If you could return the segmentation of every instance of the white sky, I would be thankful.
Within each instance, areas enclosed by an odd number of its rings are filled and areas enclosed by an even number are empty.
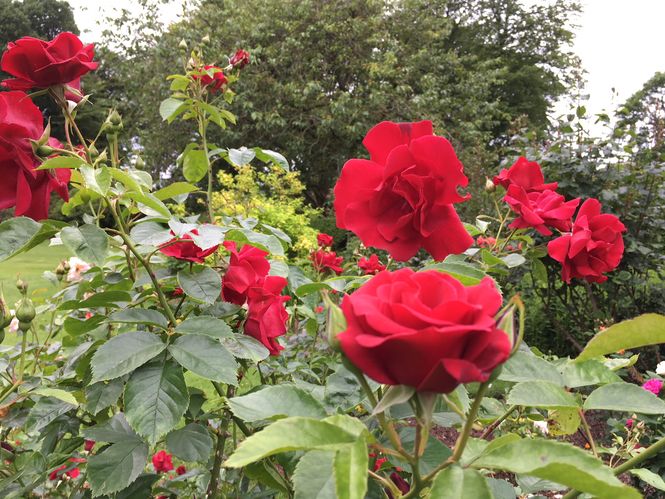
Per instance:
[[[581,58],[583,67],[587,72],[587,91],[591,99],[585,104],[591,114],[613,109],[636,91],[657,71],[665,71],[665,0],[579,0],[585,10],[577,20],[576,41],[573,49]],[[77,23],[86,41],[95,41],[99,39],[102,29],[96,25],[96,19],[105,18],[100,12],[107,13],[118,7],[132,8],[133,0],[68,0],[74,9]],[[176,19],[181,10],[181,1],[174,0],[163,9],[163,18],[167,23]],[[522,0],[526,3],[534,4],[548,0]]]

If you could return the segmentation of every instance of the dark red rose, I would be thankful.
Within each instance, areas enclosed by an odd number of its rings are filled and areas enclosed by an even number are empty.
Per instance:
[[[334,241],[333,237],[325,233],[319,233],[317,236],[317,242],[319,246],[324,248],[329,247],[331,247]]]
[[[342,271],[341,265],[343,261],[343,257],[338,257],[335,252],[329,251],[325,251],[323,248],[315,251],[311,252],[310,256],[313,266],[317,272],[323,272],[328,269],[333,271],[339,275]]]
[[[545,236],[550,236],[553,232],[547,227],[552,227],[562,231],[569,231],[572,224],[572,218],[580,202],[579,198],[565,202],[565,197],[551,190],[533,191],[528,193],[521,187],[511,183],[503,199],[518,216],[508,227],[515,229],[532,227]]]
[[[208,91],[213,94],[218,93],[228,81],[221,68],[213,65],[204,66],[205,73],[201,75],[195,75],[192,77],[196,80],[200,80],[203,86],[208,87]],[[208,74],[206,73],[211,73],[212,75]]]
[[[622,233],[627,229],[615,215],[601,213],[602,204],[597,200],[592,198],[585,201],[580,208],[572,228],[572,232],[548,242],[548,252],[551,257],[562,264],[562,279],[569,284],[572,278],[584,279],[589,282],[603,282],[608,279],[604,274],[615,269],[620,262],[624,251],[624,246]]]
[[[79,468],[74,468],[70,470],[64,472],[62,471],[68,468],[68,464],[64,464],[53,470],[49,475],[49,480],[54,481],[60,479],[63,475],[73,479],[77,478],[80,474]],[[69,460],[72,461],[72,459]]]
[[[72,173],[69,169],[35,170],[41,162],[34,154],[29,140],[39,140],[44,131],[42,114],[27,95],[19,90],[18,91],[0,92],[0,170],[2,177],[0,184],[0,209],[15,207],[15,216],[25,216],[40,220],[48,217],[51,193],[55,190],[62,199],[69,200],[68,183]],[[49,139],[49,145],[54,146],[61,145],[54,139]]]
[[[153,455],[152,460],[153,465],[156,472],[166,472],[170,471],[174,469],[172,462],[172,455],[163,450],[162,450]]]
[[[408,493],[410,489],[410,486],[406,480],[400,475],[396,472],[391,472],[390,477],[391,481],[395,484],[402,494]]]
[[[462,383],[486,381],[497,366],[508,359],[512,343],[505,332],[497,328],[495,316],[502,303],[502,297],[491,278],[485,278],[478,285],[466,287],[452,276],[434,270],[418,272],[405,268],[393,272],[385,271],[376,275],[352,294],[345,297],[341,305],[347,322],[347,329],[338,335],[343,352],[353,364],[375,381],[385,384],[410,386],[419,391],[449,393]]]
[[[94,447],[96,442],[93,440],[85,440],[84,445],[84,450],[88,452],[91,452]]]
[[[368,258],[363,257],[359,260],[358,264],[359,268],[363,271],[365,275],[372,275],[384,270],[386,268],[379,260],[377,255],[373,254]]]
[[[230,59],[229,62],[232,66],[236,68],[241,69],[247,65],[250,61],[250,53],[242,49],[238,49],[235,53]]]
[[[171,296],[175,298],[175,297],[179,297],[183,295],[184,295],[184,291],[181,287],[177,287],[172,291]]]
[[[250,287],[254,286],[262,281],[268,274],[270,270],[270,264],[266,257],[269,253],[246,243],[239,252],[235,242],[229,241],[225,241],[223,244],[230,253],[230,258],[229,265],[222,280],[222,296],[225,301],[239,305],[245,304],[247,297],[247,293]]]
[[[187,471],[185,466],[183,465],[181,465],[176,468],[176,474],[179,475],[184,475]]]
[[[284,348],[277,342],[276,338],[285,334],[288,317],[284,304],[291,297],[280,295],[287,283],[286,278],[275,276],[268,276],[262,282],[255,285],[248,290],[248,312],[244,327],[245,334],[253,337],[259,341],[269,350],[271,355],[277,355]]]
[[[84,45],[78,37],[72,33],[64,32],[55,37],[52,41],[47,42],[31,37],[24,37],[14,42],[10,42],[1,60],[1,69],[16,78],[3,81],[2,85],[13,90],[27,90],[33,88],[45,88],[56,85],[70,84],[82,76],[98,67],[98,63],[93,62],[94,52],[94,44]]]
[[[449,255],[465,251],[473,242],[459,218],[453,205],[466,200],[469,196],[461,196],[456,189],[469,183],[462,166],[449,142],[445,138],[432,135],[431,121],[422,121],[417,123],[404,123],[382,122],[369,131],[363,142],[370,155],[370,160],[352,159],[345,164],[334,190],[337,226],[354,232],[365,245],[387,250],[395,260],[404,261],[410,259],[423,247],[438,261]]]
[[[540,165],[536,162],[528,161],[525,157],[521,157],[508,169],[504,169],[493,179],[494,185],[500,185],[506,189],[513,184],[523,188],[526,192],[549,190],[556,190],[558,185],[556,182],[545,184],[543,175]]]
[[[219,244],[205,250],[202,249],[193,242],[192,235],[198,235],[198,230],[194,229],[189,233],[187,233],[180,237],[175,237],[170,241],[166,243],[159,248],[160,252],[166,255],[177,259],[189,261],[197,263],[203,263],[205,258],[217,251]]]

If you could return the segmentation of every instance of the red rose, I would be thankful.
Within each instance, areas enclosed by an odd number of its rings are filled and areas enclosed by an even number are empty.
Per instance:
[[[461,253],[474,243],[456,213],[453,204],[465,201],[469,196],[463,197],[457,192],[458,186],[467,186],[468,180],[450,143],[445,138],[432,135],[431,121],[422,121],[417,123],[404,123],[382,122],[371,129],[362,143],[370,153],[370,160],[352,159],[347,162],[334,189],[337,226],[353,231],[365,245],[387,250],[395,260],[405,261],[414,256],[423,247],[437,260],[441,260],[450,254]]]
[[[206,65],[204,68],[203,74],[192,76],[196,80],[200,80],[203,86],[208,87],[208,91],[213,94],[218,93],[228,81],[221,68],[213,65]],[[206,73],[212,73],[212,76],[208,74]]]
[[[45,88],[56,85],[72,84],[76,79],[97,68],[98,64],[92,60],[94,56],[94,44],[84,45],[78,37],[72,33],[64,32],[55,37],[52,41],[47,42],[31,37],[24,37],[14,42],[10,42],[6,52],[2,55],[1,66],[2,70],[10,74],[16,78],[3,81],[3,86],[16,90],[27,90],[33,88]]]
[[[508,169],[503,169],[498,176],[494,177],[493,181],[495,185],[500,185],[506,189],[513,184],[523,188],[526,192],[549,190],[555,190],[559,184],[555,183],[544,184],[544,177],[540,165],[536,162],[528,161],[525,157],[521,157]]]
[[[310,258],[316,271],[319,272],[324,272],[327,268],[339,274],[344,270],[340,267],[343,261],[343,257],[337,257],[336,253],[323,250],[322,248],[318,250],[314,251],[310,254]]]
[[[54,189],[62,199],[69,200],[68,183],[72,173],[70,169],[36,170],[41,161],[33,153],[30,139],[39,140],[44,131],[42,114],[26,93],[17,91],[0,92],[0,170],[2,177],[0,184],[0,209],[15,207],[15,216],[26,216],[39,220],[47,218],[51,193]],[[56,146],[61,145],[54,139],[49,139],[49,145]]]
[[[187,471],[186,472],[186,467],[183,465],[181,465],[176,468],[176,474],[179,475],[184,475]]]
[[[323,233],[319,233],[317,236],[317,242],[319,246],[324,248],[329,247],[331,247],[334,241],[333,237],[327,234]]]
[[[267,276],[270,270],[270,264],[266,257],[269,253],[246,243],[238,253],[236,243],[231,241],[225,241],[223,244],[230,253],[230,261],[226,272],[222,280],[222,296],[225,301],[239,305],[245,304],[247,297],[247,293],[250,287],[254,286]]]
[[[495,238],[490,236],[486,237],[482,236],[478,236],[476,241],[478,246],[481,247],[485,247],[489,248],[495,245],[496,244],[496,240]]]
[[[284,304],[291,297],[280,295],[287,282],[285,278],[276,276],[268,276],[261,282],[252,287],[248,291],[248,309],[247,318],[244,325],[244,333],[258,340],[269,350],[271,355],[277,355],[284,348],[277,342],[276,338],[285,334],[288,317]]]
[[[153,465],[156,472],[166,472],[170,471],[174,469],[172,462],[172,455],[163,450],[162,450],[153,455],[152,460]]]
[[[603,274],[614,270],[620,262],[624,251],[624,246],[622,233],[627,229],[615,215],[601,213],[602,204],[597,200],[592,198],[585,201],[580,208],[570,234],[566,234],[549,242],[548,247],[548,253],[553,259],[562,263],[562,279],[569,284],[572,278],[584,279],[590,282],[603,282],[608,279]]]
[[[93,440],[85,440],[84,445],[84,450],[88,452],[91,452],[94,447],[96,442]]]
[[[385,270],[386,267],[380,263],[377,255],[373,254],[368,258],[364,257],[359,260],[358,264],[359,268],[363,271],[365,275],[370,275],[375,274],[381,271]]]
[[[371,378],[382,384],[411,386],[420,391],[449,393],[462,383],[486,381],[497,366],[508,359],[512,343],[504,331],[498,329],[494,317],[502,303],[502,298],[491,278],[485,278],[478,285],[466,287],[450,275],[435,271],[415,272],[407,267],[394,272],[385,271],[378,274],[352,294],[345,297],[342,303],[342,309],[347,321],[347,329],[338,335],[342,350],[351,362]]]
[[[77,478],[80,474],[79,468],[74,468],[63,473],[63,472],[68,466],[67,464],[63,464],[54,470],[49,474],[49,480],[54,481],[60,479],[64,475],[72,479]]]
[[[508,227],[518,229],[532,227],[545,236],[551,236],[552,232],[547,226],[556,228],[560,231],[569,231],[572,224],[572,218],[580,202],[579,198],[568,201],[561,195],[551,190],[535,191],[527,193],[524,189],[515,184],[510,184],[503,199],[518,216]]]
[[[215,252],[219,245],[214,246],[205,250],[202,249],[193,242],[191,234],[198,235],[198,230],[194,229],[189,233],[187,233],[180,237],[176,237],[159,248],[160,252],[166,255],[177,259],[189,261],[197,263],[203,263],[205,258]]]
[[[241,69],[247,65],[250,61],[250,53],[242,49],[238,49],[234,55],[230,58],[229,62],[232,66],[236,68]]]

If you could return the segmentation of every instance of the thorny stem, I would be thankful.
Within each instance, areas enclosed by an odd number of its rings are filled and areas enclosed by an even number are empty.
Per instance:
[[[491,435],[495,429],[513,413],[518,406],[516,405],[511,405],[502,415],[491,423],[484,431],[481,435],[479,439],[485,439]]]

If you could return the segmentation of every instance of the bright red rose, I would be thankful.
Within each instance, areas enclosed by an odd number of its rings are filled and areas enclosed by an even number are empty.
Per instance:
[[[39,140],[44,131],[42,114],[25,92],[13,91],[10,92],[0,92],[0,170],[2,177],[0,184],[0,209],[15,207],[15,216],[25,216],[40,220],[48,217],[51,193],[54,189],[62,199],[69,200],[68,183],[72,173],[69,169],[35,170],[41,162],[33,153],[30,139]],[[56,146],[61,145],[54,139],[49,139],[49,145]]]
[[[515,229],[532,227],[545,236],[550,236],[553,232],[547,226],[563,231],[569,231],[572,225],[572,218],[581,200],[578,198],[565,202],[565,197],[551,190],[533,191],[528,193],[521,187],[511,183],[503,199],[518,216],[508,227]]]
[[[386,269],[386,268],[379,260],[377,254],[372,254],[369,258],[363,257],[359,260],[358,264],[359,268],[363,271],[365,275],[372,275],[377,273]]]
[[[602,204],[597,200],[592,198],[585,201],[580,208],[572,228],[572,232],[548,242],[548,252],[551,257],[562,264],[562,279],[569,284],[572,278],[584,279],[589,282],[603,282],[608,279],[603,274],[614,270],[620,262],[624,251],[624,246],[622,233],[627,229],[615,215],[601,213]]]
[[[166,472],[170,471],[174,469],[172,462],[172,455],[163,450],[162,450],[153,455],[152,460],[153,465],[156,472]]]
[[[323,272],[328,268],[339,275],[342,271],[341,265],[343,261],[343,257],[337,257],[336,252],[326,251],[323,248],[315,251],[311,252],[310,256],[313,266],[317,272]]]
[[[208,91],[212,94],[218,93],[228,81],[221,68],[213,65],[204,65],[204,70],[212,73],[212,77],[208,74],[194,75],[193,78],[201,81],[202,85],[208,87]]]
[[[241,69],[247,65],[250,61],[250,53],[242,49],[238,49],[234,55],[230,58],[229,62],[232,66],[236,68]]]
[[[166,243],[159,248],[160,252],[166,255],[177,259],[189,261],[197,263],[203,263],[205,258],[213,253],[218,249],[219,244],[204,250],[195,244],[191,235],[198,235],[198,230],[194,229],[189,233],[187,233],[180,237],[175,237],[170,241]]]
[[[497,366],[508,359],[512,343],[505,332],[497,328],[495,316],[502,303],[502,297],[491,278],[485,278],[478,285],[466,287],[452,276],[436,271],[415,272],[407,267],[393,272],[385,271],[378,274],[352,294],[345,297],[341,305],[347,322],[347,329],[338,335],[343,352],[353,364],[375,381],[385,384],[410,386],[419,391],[449,393],[462,383],[486,381]]]
[[[91,452],[94,447],[96,442],[93,440],[85,440],[84,443],[84,450],[88,452]]]
[[[248,309],[247,318],[244,325],[244,333],[258,340],[269,350],[271,355],[277,355],[284,348],[277,342],[276,338],[285,334],[288,317],[284,304],[291,297],[280,295],[287,283],[286,278],[275,276],[268,276],[261,282],[250,288],[248,292]]]
[[[47,42],[31,37],[24,37],[14,42],[10,42],[6,51],[2,56],[1,65],[2,70],[16,77],[2,82],[3,86],[16,90],[27,90],[33,88],[45,88],[56,85],[72,84],[77,79],[98,67],[98,63],[93,62],[94,52],[94,44],[84,45],[78,37],[72,33],[64,32],[55,37],[52,41]]]
[[[176,474],[179,475],[184,475],[187,471],[186,472],[186,467],[183,465],[181,465],[176,468]]]
[[[246,243],[239,252],[235,242],[229,241],[225,241],[223,244],[230,253],[230,262],[222,281],[222,296],[225,301],[239,305],[245,304],[247,297],[247,293],[250,287],[254,286],[261,282],[268,274],[270,270],[270,264],[266,257],[269,253]]]
[[[469,183],[462,166],[449,142],[444,138],[433,135],[431,121],[423,121],[416,123],[404,123],[382,122],[371,129],[362,142],[370,154],[370,160],[352,159],[345,164],[334,190],[337,226],[354,232],[365,245],[387,250],[395,260],[406,261],[412,257],[423,247],[438,261],[449,255],[465,251],[473,242],[456,213],[453,204],[465,201],[470,196],[461,196],[456,189]]]
[[[54,481],[60,479],[63,475],[73,479],[77,478],[80,474],[79,468],[74,468],[70,470],[64,472],[62,471],[68,468],[68,464],[64,464],[53,470],[49,475],[49,480]],[[72,459],[69,460],[72,461]]]
[[[319,233],[317,236],[317,242],[319,246],[324,248],[329,247],[331,247],[334,241],[333,237],[325,233]]]
[[[506,189],[511,185],[516,185],[523,188],[526,192],[549,190],[556,190],[558,183],[553,183],[545,184],[543,174],[540,165],[536,162],[528,161],[525,157],[521,157],[508,169],[504,169],[493,179],[494,185],[500,185]]]

